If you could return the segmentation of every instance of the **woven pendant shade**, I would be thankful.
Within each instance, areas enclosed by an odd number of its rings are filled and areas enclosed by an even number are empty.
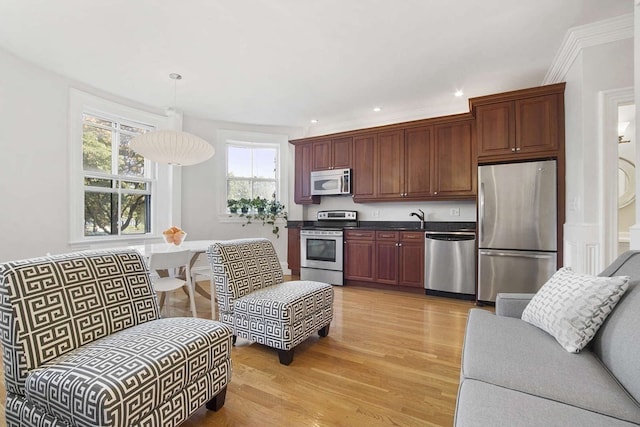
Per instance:
[[[184,166],[196,164],[204,161],[213,156],[215,149],[206,141],[190,133],[171,130],[161,130],[157,131],[153,131],[137,136],[130,141],[130,149],[150,160],[161,163]]]

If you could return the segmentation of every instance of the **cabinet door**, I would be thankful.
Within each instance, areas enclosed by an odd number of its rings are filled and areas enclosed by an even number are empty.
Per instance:
[[[399,199],[405,197],[404,172],[404,140],[403,138],[404,130],[392,131],[379,134],[376,137],[377,165],[377,197],[380,199]]]
[[[395,285],[398,283],[398,269],[399,233],[392,231],[376,231],[376,273],[375,278],[377,283]]]
[[[430,196],[432,191],[432,186],[431,182],[432,178],[433,146],[433,127],[422,127],[424,128],[409,129],[405,131],[405,149],[404,153],[405,171],[405,191],[408,198],[425,198]]]
[[[420,288],[424,287],[424,232],[402,232],[400,242],[399,269],[399,276],[398,285],[405,286]]]
[[[524,99],[515,101],[516,152],[523,154],[528,153],[534,153],[548,151],[554,151],[558,149],[558,108],[558,94],[548,95]]]
[[[353,138],[349,137],[332,140],[332,167],[335,169],[344,169],[352,167],[352,139]]]
[[[514,111],[514,101],[508,101],[493,104],[478,106],[476,111],[478,156],[502,155],[515,153],[515,134]]]
[[[344,278],[348,280],[370,281],[374,281],[375,247],[375,242],[372,240],[353,240],[346,238],[344,248]]]
[[[314,141],[312,144],[312,170],[326,170],[331,168],[331,140],[325,140],[323,141]]]
[[[311,189],[310,174],[312,167],[312,143],[303,143],[295,146],[295,171],[294,194],[294,201],[298,204],[306,204],[319,203],[319,196],[311,196]]]
[[[355,201],[362,200],[369,200],[374,199],[376,195],[375,188],[375,180],[376,176],[375,163],[376,158],[375,149],[375,135],[364,135],[353,138],[353,174],[352,178],[353,182],[353,197]]]
[[[294,275],[300,275],[300,229],[297,227],[288,228],[288,236],[287,255],[288,267]]]
[[[476,192],[477,170],[475,150],[472,141],[472,121],[445,125],[435,126],[434,185],[433,196],[475,196]]]

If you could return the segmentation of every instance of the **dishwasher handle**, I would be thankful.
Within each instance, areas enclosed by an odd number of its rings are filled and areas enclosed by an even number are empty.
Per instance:
[[[464,241],[475,240],[476,236],[474,232],[428,232],[424,234],[426,240],[449,241]]]

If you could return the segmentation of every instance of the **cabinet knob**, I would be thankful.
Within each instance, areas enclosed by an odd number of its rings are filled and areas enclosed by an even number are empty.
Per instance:
[[[511,148],[511,151],[514,152],[517,150],[515,148]]]
[[[402,244],[403,243],[398,243],[398,247],[399,245],[401,248]]]
[[[434,195],[437,195],[438,194],[437,190],[435,193],[434,191]]]
[[[516,151],[520,151],[521,149],[522,148],[518,147],[517,146]]]

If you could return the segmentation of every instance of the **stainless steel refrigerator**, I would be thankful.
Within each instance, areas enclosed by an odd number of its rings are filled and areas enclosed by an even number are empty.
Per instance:
[[[478,301],[494,302],[498,292],[532,293],[536,292],[556,270],[557,260],[557,166],[555,160],[481,166],[478,169]]]

